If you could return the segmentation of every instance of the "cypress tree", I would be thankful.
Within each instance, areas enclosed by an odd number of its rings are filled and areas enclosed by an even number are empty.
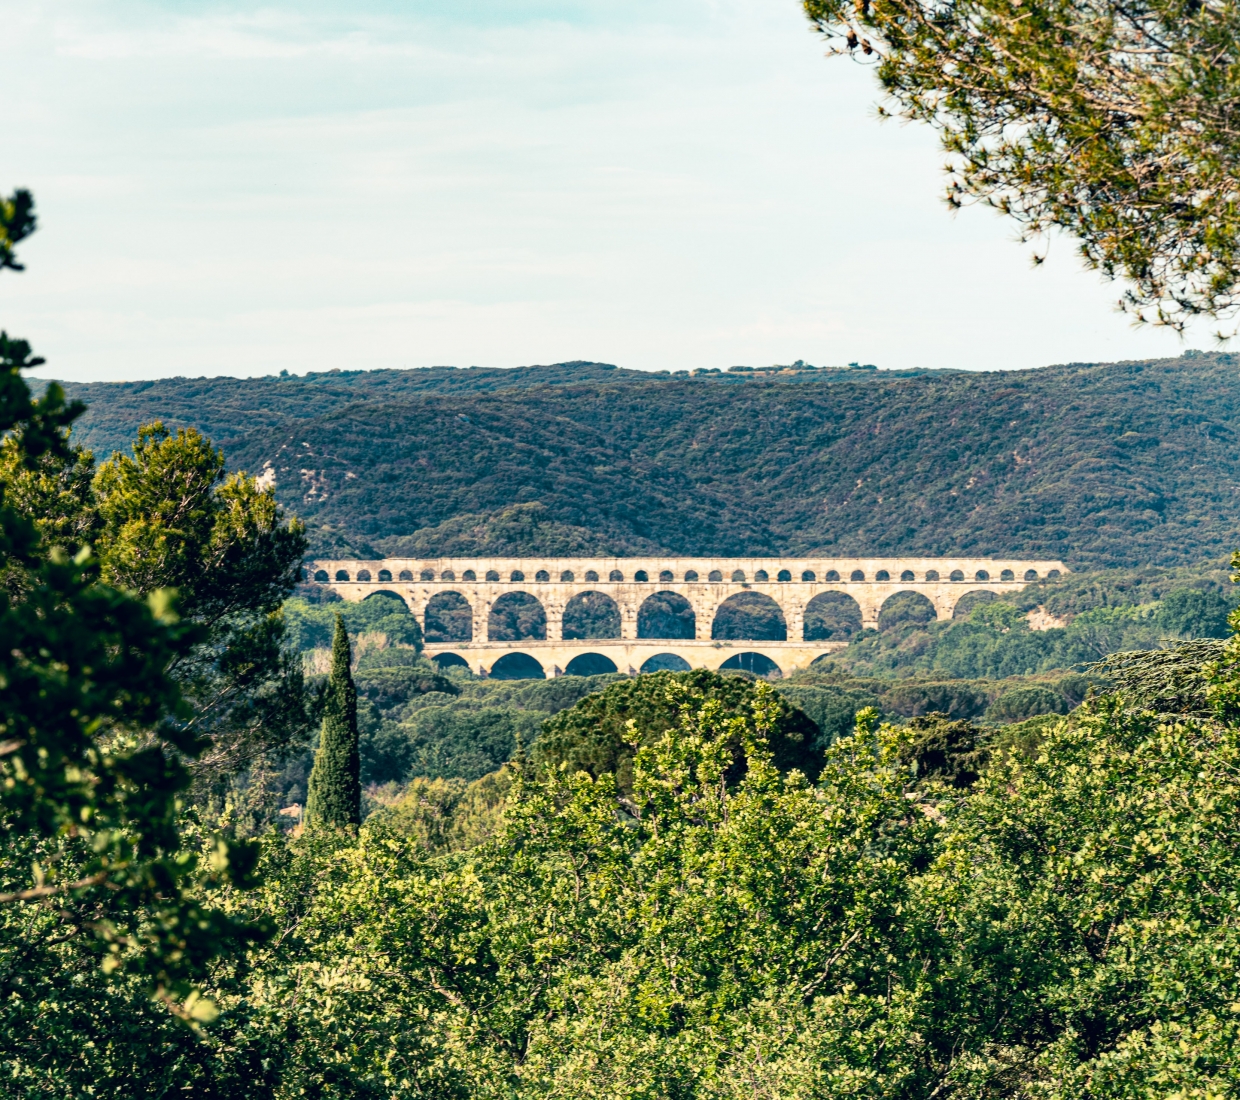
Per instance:
[[[309,780],[305,818],[307,826],[339,826],[360,824],[360,769],[356,690],[351,674],[351,653],[349,639],[341,617],[337,614],[333,644],[332,662],[319,745]]]

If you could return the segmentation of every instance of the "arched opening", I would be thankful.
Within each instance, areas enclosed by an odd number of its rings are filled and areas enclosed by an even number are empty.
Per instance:
[[[1014,572],[1010,569],[1005,569],[1001,571],[1000,578],[1001,582],[1010,582],[1014,581]]]
[[[623,582],[624,578],[623,573],[619,570],[612,569],[609,574],[609,582]]]
[[[803,638],[807,641],[846,641],[862,629],[862,615],[858,602],[848,594],[839,592],[824,592],[814,597],[805,608]]]
[[[329,576],[326,570],[319,570],[314,573],[314,578],[316,582],[324,583],[329,581]]]
[[[754,578],[755,582],[766,582],[770,579],[768,573],[764,570],[761,569],[755,572]]]
[[[423,569],[420,573],[420,580],[423,582],[430,582],[434,580],[434,575],[433,570],[427,569]]]
[[[544,570],[540,570],[535,573],[535,583],[548,583],[550,580],[550,575],[548,571]]]
[[[899,579],[904,583],[913,582],[915,579],[914,571],[910,570],[903,570]]]
[[[775,679],[782,678],[782,671],[774,661],[762,654],[754,652],[744,652],[732,656],[720,666],[720,670],[740,670],[764,677]]]
[[[428,643],[461,642],[473,641],[473,615],[471,606],[460,592],[450,591],[435,594],[426,605],[424,637]]]
[[[841,580],[840,573],[836,570],[832,569],[827,572],[824,577],[824,581],[833,583]]]
[[[694,570],[688,570],[685,574],[685,581],[690,583],[698,581],[699,577],[698,573]]]
[[[658,653],[647,659],[641,666],[639,671],[644,674],[660,671],[685,672],[691,670],[691,665],[683,658],[673,653]]]
[[[850,576],[850,582],[865,582],[865,575],[863,571],[858,569],[853,571]]]
[[[476,582],[476,574],[474,570],[471,569],[465,570],[462,576],[462,580],[466,582]]]
[[[1056,569],[1052,569],[1048,571],[1047,576],[1048,579],[1054,579],[1060,577],[1060,571]]]
[[[336,570],[335,579],[337,582],[348,581],[350,576],[346,570]]]
[[[390,571],[382,568],[378,573],[378,580],[382,583],[390,583],[392,580],[392,575]]]
[[[525,578],[524,573],[520,570],[513,570],[510,575],[510,582],[523,582]]]
[[[590,591],[577,594],[566,604],[562,618],[562,639],[567,640],[614,639],[621,637],[621,616],[615,601],[601,592]]]
[[[674,576],[672,570],[661,570],[658,578],[660,583],[672,583],[674,580]]]
[[[406,569],[399,572],[398,579],[403,582],[412,582],[413,576],[412,571]]]
[[[441,581],[454,582],[456,578],[453,570],[449,569],[441,572],[440,577]]]
[[[817,578],[814,570],[804,570],[801,575],[802,582],[814,582]],[[829,572],[825,580],[838,580],[839,578],[836,572],[833,577]]]
[[[574,573],[570,570],[565,570],[561,572],[560,579],[561,583],[572,583],[575,579]]]
[[[885,601],[880,610],[878,621],[879,630],[890,630],[908,624],[923,625],[937,619],[937,613],[932,601],[923,594],[913,591],[902,591],[894,594]]]
[[[936,582],[940,579],[938,571],[932,569],[927,571],[925,578],[927,582]]]
[[[790,582],[792,579],[791,571],[784,569],[778,572],[777,577],[777,581],[782,582]]]
[[[394,601],[400,605],[396,610],[401,613],[408,612],[409,608],[403,596],[391,590],[377,590],[368,594],[362,602],[365,603],[377,599]]]
[[[511,592],[500,596],[491,606],[488,617],[488,640],[493,641],[517,641],[529,639],[546,640],[546,614],[542,604],[536,597],[524,592]]]
[[[732,572],[731,577],[732,582],[737,583],[743,583],[747,579],[743,570],[737,569]]]
[[[723,578],[722,572],[717,569],[709,571],[708,580],[711,582],[721,582]]]
[[[949,578],[951,582],[962,582],[964,579],[963,571],[958,569],[951,571]]]
[[[662,591],[649,596],[639,607],[637,617],[637,638],[642,639],[694,639],[696,630],[695,612],[686,598],[674,592]]]
[[[364,569],[359,571],[356,578],[358,582],[371,582],[371,573],[367,570]]]
[[[454,653],[448,653],[438,654],[431,658],[432,662],[442,671],[451,668],[464,668],[468,670],[469,666],[467,661],[459,655]]]
[[[975,577],[976,581],[984,582],[989,581],[990,577],[989,572],[983,569],[976,572]]]
[[[773,598],[764,594],[753,592],[742,592],[728,598],[717,608],[712,625],[712,640],[757,640],[784,641],[787,637],[786,623],[782,610]]]
[[[1034,569],[1027,569],[1024,575],[1024,581],[1029,582],[1034,581],[1038,579],[1038,572]]]
[[[540,663],[532,656],[522,653],[509,653],[497,660],[490,670],[489,678],[501,680],[546,679],[545,673]]]
[[[570,661],[564,671],[564,675],[581,676],[591,676],[617,672],[618,668],[612,660],[604,655],[596,653],[584,653],[576,656]]]
[[[952,619],[957,620],[967,619],[976,608],[999,599],[997,594],[988,590],[968,591],[958,600],[953,609]]]
[[[875,578],[876,582],[890,582],[890,573],[886,570],[880,570],[876,573]]]
[[[637,570],[634,575],[634,581],[637,583],[647,583],[649,579],[646,571],[642,570]]]
[[[597,571],[592,570],[588,570],[585,575],[586,582],[591,583],[598,582],[599,578]]]

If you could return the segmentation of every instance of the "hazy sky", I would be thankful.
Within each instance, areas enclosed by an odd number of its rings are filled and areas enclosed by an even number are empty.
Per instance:
[[[5,37],[1,82],[0,189],[34,189],[43,227],[21,250],[28,272],[0,275],[0,325],[33,341],[53,376],[84,380],[446,364],[506,366],[584,358],[655,370],[804,361],[987,369],[1176,354],[1185,346],[1210,347],[1206,329],[1182,343],[1165,331],[1135,330],[1112,308],[1121,290],[1082,270],[1067,239],[1054,242],[1048,263],[1034,270],[1013,226],[981,208],[954,215],[942,204],[941,156],[928,129],[876,121],[873,75],[847,60],[828,60],[794,0],[475,0],[270,4],[0,0]]]

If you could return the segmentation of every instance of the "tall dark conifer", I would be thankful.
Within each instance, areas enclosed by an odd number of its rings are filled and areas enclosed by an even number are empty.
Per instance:
[[[351,655],[349,639],[341,617],[337,614],[333,644],[332,663],[320,741],[309,781],[305,819],[308,826],[333,826],[360,824],[360,769],[356,690],[351,674]]]

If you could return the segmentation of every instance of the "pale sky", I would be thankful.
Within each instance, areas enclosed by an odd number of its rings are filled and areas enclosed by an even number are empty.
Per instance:
[[[826,56],[795,0],[427,0],[275,3],[2,0],[0,188],[34,190],[43,228],[20,249],[28,272],[0,275],[0,326],[31,341],[50,361],[42,374],[81,381],[443,364],[501,366],[588,359],[651,370],[792,362],[996,369],[1168,355],[1211,345],[1208,325],[1182,343],[1169,331],[1135,329],[1113,308],[1122,288],[1082,269],[1067,239],[1053,241],[1049,262],[1035,269],[1013,226],[983,208],[952,215],[942,202],[942,155],[930,130],[875,119],[879,93],[868,69]]]

